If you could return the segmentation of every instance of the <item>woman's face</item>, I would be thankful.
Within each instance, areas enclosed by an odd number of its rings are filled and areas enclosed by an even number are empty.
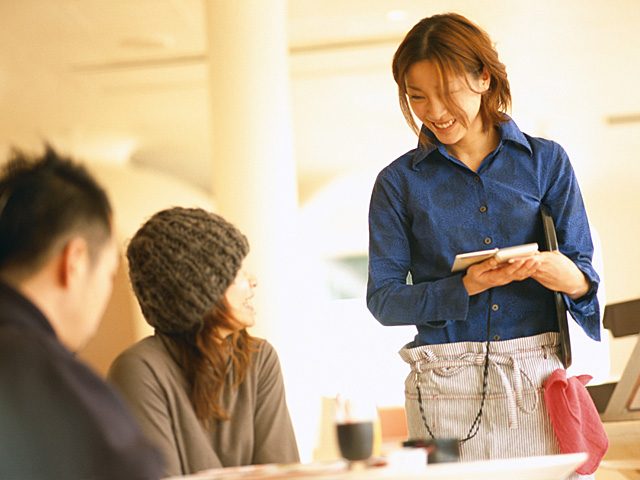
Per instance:
[[[225,297],[230,307],[230,314],[239,323],[239,329],[251,327],[255,324],[255,312],[254,307],[250,304],[254,295],[253,290],[257,285],[257,280],[255,276],[247,271],[243,262],[234,280],[225,292]]]
[[[414,114],[436,137],[439,141],[446,145],[457,145],[469,140],[473,140],[473,136],[482,132],[482,120],[479,114],[481,102],[481,93],[486,91],[489,86],[489,76],[486,71],[478,78],[468,75],[451,78],[448,85],[451,102],[459,106],[467,118],[467,126],[453,113],[448,111],[443,101],[443,94],[441,90],[438,72],[435,65],[431,61],[425,60],[413,64],[408,70],[405,78],[407,94],[410,107]]]

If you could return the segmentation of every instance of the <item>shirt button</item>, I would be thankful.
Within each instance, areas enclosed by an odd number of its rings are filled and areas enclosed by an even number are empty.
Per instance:
[[[498,335],[494,335],[493,339],[494,341],[498,341],[500,340],[500,336]]]
[[[500,307],[496,304],[493,304],[495,305],[491,305],[493,306],[491,307],[493,311],[497,311],[499,308]]]
[[[484,243],[488,245],[489,243],[490,245],[492,241],[491,238],[488,237],[484,239]]]
[[[480,177],[479,176],[475,176],[474,178],[474,182],[477,183],[480,181]]]
[[[482,214],[483,213],[487,211],[487,207],[485,206],[481,206],[479,210]]]

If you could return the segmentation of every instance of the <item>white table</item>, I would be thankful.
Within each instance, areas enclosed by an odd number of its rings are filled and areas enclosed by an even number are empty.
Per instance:
[[[306,480],[310,479],[327,480],[492,480],[563,480],[587,459],[587,455],[583,453],[572,454],[469,462],[434,464],[415,469],[398,468],[393,466],[348,470],[342,462],[289,465],[265,465],[216,469],[185,476],[172,477],[166,480],[238,480]]]

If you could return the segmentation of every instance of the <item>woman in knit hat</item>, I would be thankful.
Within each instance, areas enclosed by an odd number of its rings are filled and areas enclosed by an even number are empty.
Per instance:
[[[222,217],[200,209],[187,209],[177,207],[158,212],[142,226],[132,239],[127,250],[131,283],[146,320],[155,330],[155,334],[140,341],[121,354],[114,362],[108,374],[110,380],[121,390],[148,437],[161,449],[165,458],[167,475],[187,474],[211,468],[254,464],[299,462],[299,454],[286,402],[282,374],[276,351],[267,341],[250,336],[246,329],[254,324],[254,309],[250,304],[257,281],[243,266],[249,247],[246,237]]]

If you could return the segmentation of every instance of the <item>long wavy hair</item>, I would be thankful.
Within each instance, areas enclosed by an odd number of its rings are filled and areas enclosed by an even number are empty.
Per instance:
[[[203,319],[203,327],[196,333],[173,337],[173,341],[178,348],[187,380],[191,388],[190,399],[197,417],[207,429],[214,419],[227,420],[231,418],[220,402],[221,398],[231,366],[235,366],[235,376],[232,380],[231,388],[235,388],[244,381],[247,373],[252,368],[252,353],[258,350],[261,340],[253,337],[244,329],[238,329],[238,322],[232,317],[227,299],[223,297]],[[224,338],[220,335],[221,330],[231,330],[233,333]]]
[[[436,67],[443,96],[442,101],[446,107],[464,126],[468,126],[468,120],[462,109],[451,97],[448,86],[450,78],[462,75],[466,78],[467,74],[477,79],[486,68],[491,76],[489,90],[482,94],[480,110],[480,114],[485,132],[506,120],[505,114],[511,107],[511,94],[505,66],[500,60],[489,36],[485,31],[464,17],[454,13],[446,13],[425,18],[418,22],[407,34],[394,54],[392,65],[393,76],[398,88],[400,107],[408,124],[419,137],[423,145],[431,144],[430,140],[415,122],[407,97],[405,78],[410,67],[420,61],[428,60]]]

